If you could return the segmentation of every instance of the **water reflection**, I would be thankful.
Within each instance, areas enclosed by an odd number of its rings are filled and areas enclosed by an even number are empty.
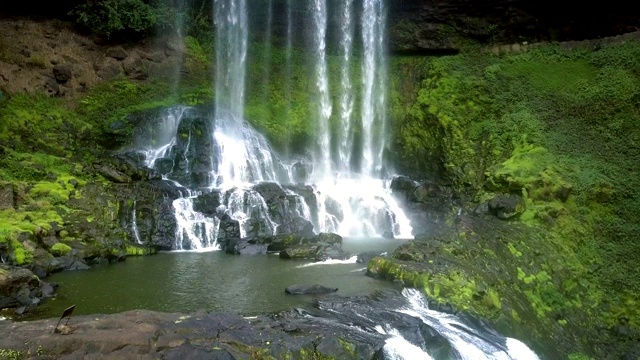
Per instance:
[[[76,304],[76,314],[113,313],[136,309],[145,309],[170,312],[190,312],[199,310],[214,311],[229,311],[246,315],[281,311],[296,307],[307,307],[312,297],[285,295],[284,288],[295,283],[318,284],[339,288],[338,294],[347,296],[368,294],[372,291],[397,286],[391,283],[366,277],[363,269],[366,265],[353,262],[329,265],[300,267],[314,262],[283,260],[276,255],[238,256],[228,255],[219,251],[210,253],[180,252],[162,253],[152,257],[129,258],[123,263],[97,266],[87,271],[66,272],[52,275],[48,280],[60,284],[57,298],[46,302],[40,307],[41,313],[38,317],[55,317],[68,305]],[[346,239],[343,248],[352,253],[367,251],[383,252],[390,251],[402,242],[391,239]]]

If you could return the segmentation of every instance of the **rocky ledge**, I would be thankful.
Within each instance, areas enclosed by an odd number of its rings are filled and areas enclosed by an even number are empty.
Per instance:
[[[366,297],[344,298],[333,295],[322,295],[309,310],[296,309],[272,315],[266,315],[249,318],[227,313],[194,313],[189,315],[138,310],[109,315],[94,315],[72,316],[67,323],[63,319],[60,331],[55,332],[58,319],[23,322],[0,321],[0,353],[23,359],[80,359],[98,358],[121,359],[250,359],[395,359],[393,339],[403,338],[423,356],[422,348],[429,349],[429,353],[439,358],[452,358],[458,351],[437,331],[438,327],[410,314],[397,310],[414,306],[407,292],[386,291]],[[475,338],[493,351],[509,352],[505,339],[479,320],[457,314],[458,326],[464,327],[468,339]]]

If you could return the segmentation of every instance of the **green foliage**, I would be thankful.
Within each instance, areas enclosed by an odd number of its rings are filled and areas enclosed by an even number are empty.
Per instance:
[[[190,36],[186,36],[184,40],[187,52],[187,55],[192,57],[198,61],[206,64],[211,62],[213,53],[212,49],[205,49],[196,38]]]
[[[308,94],[313,85],[309,73],[309,68],[303,53],[295,49],[290,58],[291,83],[280,79],[287,79],[286,53],[284,49],[274,48],[264,44],[255,43],[250,46],[247,73],[247,82],[245,112],[245,118],[268,138],[274,147],[281,151],[291,150],[300,152],[304,151],[307,141],[315,131],[315,124],[312,120],[317,105],[313,101],[314,97]]]
[[[167,93],[168,84],[161,82],[151,82],[143,84],[124,79],[120,79],[107,83],[102,84],[81,100],[77,110],[80,117],[87,121],[96,122],[103,129],[107,129],[110,124],[117,120],[119,120],[134,112],[158,107],[171,105],[176,103],[175,95]]]
[[[509,243],[508,252],[521,263],[514,275],[519,282],[518,287],[538,318],[557,317],[556,325],[571,326],[572,322],[565,315],[585,313],[610,327],[639,315],[634,300],[640,296],[640,269],[635,265],[640,253],[637,235],[640,230],[637,215],[640,211],[640,174],[637,166],[640,162],[640,111],[640,42],[630,41],[619,45],[608,45],[593,51],[584,49],[569,51],[550,45],[524,53],[496,56],[486,53],[466,53],[456,56],[418,60],[405,59],[400,69],[422,67],[422,73],[410,75],[420,86],[411,105],[403,104],[401,88],[412,89],[397,78],[393,83],[395,132],[395,143],[402,150],[397,162],[406,168],[417,167],[424,172],[432,171],[428,162],[443,159],[442,175],[451,180],[460,192],[467,192],[483,202],[501,192],[523,194],[528,208],[519,220],[546,235],[541,242]],[[532,261],[532,255],[549,257],[542,265]],[[640,324],[633,322],[633,328],[640,328]]]
[[[143,32],[154,28],[158,19],[159,11],[155,8],[141,0],[98,0],[76,6],[69,14],[74,17],[78,23],[90,29],[95,33],[109,37],[113,33],[125,31]],[[162,16],[163,19],[167,17]]]
[[[24,354],[21,351],[12,349],[8,349],[0,348],[0,360],[18,360],[24,358]]]

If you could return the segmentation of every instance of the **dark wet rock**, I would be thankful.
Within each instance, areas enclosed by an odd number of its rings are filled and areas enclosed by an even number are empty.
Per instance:
[[[214,190],[214,191],[199,195],[193,201],[193,209],[206,215],[212,217],[217,213],[217,208],[222,204],[221,200],[221,194],[219,190]]]
[[[319,241],[322,242],[333,245],[341,245],[343,240],[341,236],[337,234],[333,233],[322,233],[318,234]]]
[[[418,0],[406,0],[389,3],[389,25],[388,34],[390,51],[400,54],[449,54],[456,53],[468,42],[482,43],[513,44],[520,46],[523,38],[531,41],[562,41],[591,39],[637,31],[638,27],[638,16],[628,14],[635,14],[630,4],[623,2],[615,2],[610,4],[594,3],[575,8],[562,9],[553,7],[553,3],[547,2],[512,1],[490,1],[474,2],[459,0],[451,0],[444,2],[430,2]],[[595,25],[594,19],[603,19]]]
[[[300,284],[297,284],[289,286],[285,289],[285,293],[290,294],[315,294],[335,292],[338,291],[338,288],[332,288],[317,284],[311,285]]]
[[[473,210],[473,213],[476,215],[488,215],[490,214],[489,203],[487,202],[485,202],[480,204]]]
[[[414,198],[416,202],[425,203],[432,201],[432,199],[438,197],[442,195],[442,191],[440,187],[436,183],[432,182],[425,182],[414,188],[413,194],[413,198]]]
[[[298,195],[296,191],[289,188],[287,192],[279,183],[269,182],[262,182],[252,187],[252,189],[260,194],[264,200],[267,207],[267,211],[269,216],[272,221],[278,224],[277,230],[278,234],[293,234],[307,236],[313,236],[313,224],[307,220],[298,215],[296,211],[298,201],[305,201],[303,195]],[[251,217],[265,223],[268,219],[261,219],[260,215],[256,214]],[[255,231],[253,235],[259,235]]]
[[[272,182],[262,182],[255,185],[251,188],[258,192],[263,198],[268,205],[276,203],[280,200],[285,199],[287,195],[283,189],[278,183]]]
[[[501,195],[489,201],[488,206],[490,213],[494,215],[500,219],[506,220],[514,217],[522,213],[526,210],[526,206],[524,201],[521,196],[513,194],[507,195]]]
[[[297,358],[386,359],[383,348],[390,335],[381,333],[376,329],[388,326],[394,328],[413,345],[428,349],[431,355],[437,354],[441,358],[455,358],[452,348],[436,330],[416,317],[396,311],[411,306],[406,298],[394,291],[382,291],[366,297],[341,297],[331,293],[337,289],[316,285],[298,285],[291,288],[292,293],[299,291],[312,294],[329,292],[315,299],[310,309],[298,308],[271,315],[262,315],[250,319],[234,314],[201,312],[185,315],[138,310],[109,315],[78,315],[71,318],[64,336],[52,333],[58,318],[16,323],[0,321],[0,333],[11,333],[9,337],[0,337],[0,348],[24,350],[33,354],[39,349],[50,356],[63,355],[70,358],[128,358],[132,355],[139,359],[174,358],[232,359],[245,358],[257,359],[267,355],[277,359]],[[483,340],[500,349],[504,339],[473,319],[462,316],[460,321],[469,327],[468,337],[480,332]]]
[[[314,234],[313,230],[314,228],[313,224],[308,220],[300,216],[295,215],[288,217],[290,218],[284,221],[287,221],[279,225],[277,229],[278,234],[294,234],[302,236],[313,236]]]
[[[99,174],[103,176],[107,179],[116,183],[127,183],[131,182],[131,178],[124,174],[107,166],[102,165],[95,168],[95,169]]]
[[[418,183],[414,181],[410,178],[406,176],[394,176],[391,182],[390,187],[393,194],[401,197],[406,200],[411,200],[413,196],[413,191],[418,185]]]
[[[45,94],[49,96],[54,96],[59,95],[60,91],[60,87],[58,83],[56,82],[55,78],[47,76],[45,80],[44,86]]]
[[[42,281],[28,269],[10,266],[4,264],[0,264],[0,309],[9,307],[30,306],[37,305],[43,297],[49,297],[54,295],[55,291],[53,286],[49,285]]]
[[[238,221],[234,220],[227,216],[221,218],[220,221],[218,242],[223,242],[227,240],[236,239],[240,239],[240,225]]]
[[[223,242],[222,250],[229,254],[238,255],[251,255],[266,254],[268,246],[267,244],[260,243],[260,239],[246,238],[241,239],[237,238],[232,238]]]

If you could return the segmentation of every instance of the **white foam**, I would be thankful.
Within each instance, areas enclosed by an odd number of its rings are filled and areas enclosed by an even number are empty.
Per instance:
[[[354,256],[350,258],[345,260],[332,259],[328,259],[324,261],[311,263],[297,266],[297,268],[301,268],[313,266],[326,265],[347,264],[353,264],[357,262],[357,256]]]

